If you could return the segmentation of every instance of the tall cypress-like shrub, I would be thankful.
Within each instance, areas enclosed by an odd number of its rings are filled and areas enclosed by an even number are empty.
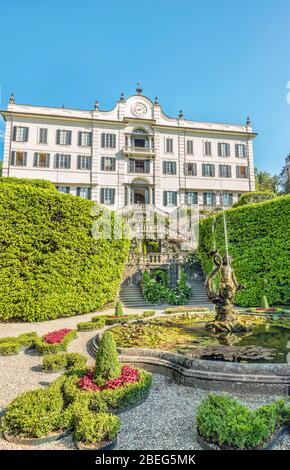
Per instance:
[[[110,217],[109,213],[100,207],[98,211],[93,210],[95,206],[93,202],[75,196],[58,193],[54,188],[48,189],[25,183],[21,184],[10,181],[6,184],[2,181],[0,187],[0,320],[5,321],[12,319],[26,321],[40,321],[89,312],[97,309],[109,302],[114,301],[121,281],[129,244],[127,240],[119,239],[95,239],[92,234],[92,228],[96,225],[102,227],[101,218],[105,213],[106,225]]]
[[[97,353],[95,366],[94,381],[97,385],[102,386],[108,381],[116,378],[120,375],[121,369],[119,362],[117,350],[115,341],[113,335],[110,331],[106,331],[101,340]]]

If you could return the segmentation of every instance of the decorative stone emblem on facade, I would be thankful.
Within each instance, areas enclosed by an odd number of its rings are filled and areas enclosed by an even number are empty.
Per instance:
[[[147,109],[146,105],[140,102],[137,102],[133,104],[131,108],[132,113],[137,117],[142,117],[147,114]]]

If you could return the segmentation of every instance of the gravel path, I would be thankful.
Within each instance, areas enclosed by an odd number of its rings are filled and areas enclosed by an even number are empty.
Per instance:
[[[115,309],[112,307],[106,309],[102,311],[93,312],[85,314],[77,315],[69,317],[65,317],[59,318],[55,320],[51,320],[40,322],[28,322],[30,323],[12,322],[6,323],[0,322],[0,337],[11,336],[15,336],[27,332],[34,331],[41,335],[42,335],[48,332],[63,328],[76,328],[77,323],[82,322],[90,321],[92,317],[96,315],[113,314]],[[136,309],[126,308],[124,314],[142,314],[145,309]],[[156,309],[156,311],[162,311],[161,307]]]
[[[170,379],[156,374],[153,380],[153,386],[148,400],[138,407],[129,411],[121,413],[122,426],[120,431],[118,449],[156,450],[165,450],[200,449],[195,439],[195,424],[194,419],[196,408],[207,392],[202,390],[178,385]],[[0,411],[4,409],[9,402],[22,392],[46,385],[57,377],[60,373],[52,374],[43,374],[40,369],[42,358],[34,352],[26,353],[21,352],[18,356],[0,357]],[[70,344],[70,351],[85,353],[88,340],[95,334],[94,332],[78,333],[78,338]],[[60,450],[65,449],[75,449],[71,435],[57,442],[32,448],[41,450],[50,449]],[[275,397],[251,395],[243,396],[242,401],[254,407],[272,401]],[[31,449],[32,447],[15,445],[0,438],[0,449]],[[286,436],[277,448],[282,449],[290,449],[290,436]]]

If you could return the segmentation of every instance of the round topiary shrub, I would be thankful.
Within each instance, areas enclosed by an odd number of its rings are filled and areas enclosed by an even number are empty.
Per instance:
[[[96,359],[94,377],[94,381],[97,385],[102,386],[109,380],[117,378],[120,374],[120,367],[116,345],[112,332],[106,331],[101,340],[97,354]]]

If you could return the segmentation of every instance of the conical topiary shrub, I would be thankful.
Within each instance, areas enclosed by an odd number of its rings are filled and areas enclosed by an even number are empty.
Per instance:
[[[269,305],[266,297],[265,294],[262,298],[261,307],[264,309],[268,309],[269,307]]]
[[[101,340],[99,348],[97,353],[96,360],[94,377],[94,381],[98,386],[102,386],[108,381],[115,378],[119,377],[121,372],[116,345],[112,332],[106,331]]]
[[[123,307],[120,301],[118,301],[115,306],[115,316],[119,317],[123,316]]]

